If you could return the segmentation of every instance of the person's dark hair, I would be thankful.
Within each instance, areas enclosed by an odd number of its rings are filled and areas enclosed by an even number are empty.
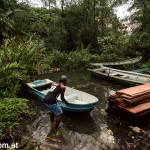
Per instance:
[[[64,75],[63,74],[60,78],[59,82],[68,81],[67,76]]]

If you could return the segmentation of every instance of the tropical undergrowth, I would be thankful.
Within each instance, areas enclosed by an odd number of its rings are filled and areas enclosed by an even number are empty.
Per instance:
[[[89,46],[86,48],[82,47],[84,46],[82,44],[81,47],[74,51],[71,51],[68,53],[57,50],[53,50],[53,51],[49,57],[49,63],[52,68],[58,68],[72,70],[86,70],[88,68],[92,67],[91,64],[94,63],[107,62],[108,60],[111,61],[120,61],[125,59],[125,57],[122,57],[120,53],[118,54],[113,53],[115,52],[111,52],[109,55],[108,52],[103,51],[101,55],[94,53],[96,54],[92,54],[90,51],[90,46]]]
[[[0,95],[2,97],[15,97],[17,93],[20,89],[21,85],[29,81],[31,74],[36,73],[41,69],[46,70],[44,69],[49,69],[49,65],[45,62],[45,56],[46,56],[44,48],[41,42],[37,40],[33,40],[31,37],[29,40],[22,41],[16,38],[12,39],[6,39],[0,50],[0,88],[1,86]]]
[[[7,135],[8,130],[13,130],[14,127],[18,125],[18,124],[22,118],[27,116],[31,113],[29,113],[29,108],[26,99],[17,98],[17,94],[19,93],[21,86],[30,80],[32,76],[40,70],[46,70],[50,68],[48,64],[45,61],[46,55],[44,47],[42,42],[31,37],[29,40],[22,40],[19,38],[6,39],[3,44],[0,48],[0,137],[1,139]]]
[[[24,118],[29,116],[32,113],[29,111],[29,107],[27,103],[28,101],[27,99],[17,98],[3,98],[5,99],[0,99],[0,115],[1,113],[0,118],[0,140],[2,140],[2,139],[7,137],[10,133],[11,135],[13,130],[18,124],[19,126],[20,121]]]
[[[147,62],[146,63],[141,61],[133,64],[127,64],[122,67],[126,70],[130,70],[129,71],[143,68],[150,68],[150,60]]]
[[[49,58],[51,66],[51,67],[56,68],[66,69],[73,70],[83,70],[88,68],[92,65],[89,63],[95,62],[99,62],[101,58],[100,57],[99,55],[95,54],[91,54],[89,50],[89,48],[81,48],[80,50],[78,49],[74,51],[70,51],[69,53],[62,52],[58,50],[53,50],[53,51]]]

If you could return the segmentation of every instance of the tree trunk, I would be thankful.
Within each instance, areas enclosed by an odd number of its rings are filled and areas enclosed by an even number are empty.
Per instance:
[[[64,17],[64,0],[62,0],[62,5],[61,6],[62,12],[61,16]]]
[[[51,5],[50,0],[49,1],[49,13],[50,19],[49,19],[51,22],[51,11],[50,8],[51,10]]]
[[[2,31],[0,31],[0,45],[1,45],[4,39],[4,37],[2,33]]]

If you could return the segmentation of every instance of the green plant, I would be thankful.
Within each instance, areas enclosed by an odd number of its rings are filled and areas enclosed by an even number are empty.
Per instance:
[[[149,60],[146,65],[146,66],[150,68],[150,58]]]
[[[90,53],[88,48],[86,49],[82,48],[81,50],[78,49],[74,51],[70,51],[69,53],[61,52],[57,50],[54,50],[49,59],[50,66],[52,66],[54,68],[59,68],[73,70],[81,70],[89,68],[91,66],[90,63],[96,62],[100,62],[100,56],[97,54],[92,54]]]
[[[5,99],[0,99],[0,129],[1,129],[0,132],[0,137],[1,139],[3,134],[4,136],[4,132],[6,132],[10,129],[12,129],[17,125],[19,124],[20,120],[27,116],[29,116],[31,114],[29,110],[29,108],[27,104],[28,100],[27,99],[15,98],[3,98]]]
[[[1,47],[0,52],[0,88],[1,86],[0,95],[3,97],[14,97],[19,90],[22,84],[27,82],[29,79],[31,74],[36,73],[42,70],[46,70],[51,68],[50,67],[46,62],[46,55],[45,50],[41,41],[35,40],[34,40],[32,36],[29,40],[25,41],[21,41],[21,40],[16,38],[10,39],[6,39],[3,46]]]

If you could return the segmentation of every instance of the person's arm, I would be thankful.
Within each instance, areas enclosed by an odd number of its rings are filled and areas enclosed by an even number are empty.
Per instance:
[[[63,85],[63,87],[61,87],[61,100],[65,102],[65,104],[68,104],[68,100],[67,102],[64,96],[64,94],[66,89]]]

